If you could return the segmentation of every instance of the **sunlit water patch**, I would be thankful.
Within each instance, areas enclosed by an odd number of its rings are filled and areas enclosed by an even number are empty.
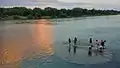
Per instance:
[[[48,25],[45,23],[49,23],[50,22],[45,20],[41,20],[37,22],[41,22],[42,24],[36,24],[32,25],[24,24],[18,25],[14,24],[10,25],[3,25],[5,26],[1,29],[4,31],[1,36],[2,36],[1,38],[2,42],[1,46],[4,46],[0,49],[2,49],[1,57],[0,60],[2,61],[0,61],[2,65],[0,66],[6,65],[4,64],[9,64],[17,62],[17,63],[23,60],[24,59],[31,59],[35,57],[38,58],[44,58],[49,56],[53,54],[54,53],[53,50],[52,46],[53,44],[52,40],[53,42],[52,34],[53,32],[52,25]],[[44,22],[45,24],[43,24]]]

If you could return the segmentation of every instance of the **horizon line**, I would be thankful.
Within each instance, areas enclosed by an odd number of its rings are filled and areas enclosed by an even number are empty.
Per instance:
[[[43,9],[47,7],[55,8],[57,7],[49,6],[42,7],[38,6],[23,6],[17,5],[19,6],[0,6],[0,8],[8,8],[21,7],[29,8],[30,9],[39,8]],[[100,10],[111,10],[120,11],[120,10],[119,10],[115,8],[110,8],[112,9],[107,8],[109,9],[105,8],[92,8],[94,7],[88,8],[77,7],[69,8],[64,8],[60,7],[62,8],[56,8],[59,9],[68,9],[79,8],[91,10],[91,9]]]

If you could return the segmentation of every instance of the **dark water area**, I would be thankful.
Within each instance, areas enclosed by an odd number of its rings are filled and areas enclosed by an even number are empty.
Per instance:
[[[74,19],[76,18],[68,19],[64,19],[61,21],[57,20],[52,22],[44,20],[41,20],[37,22],[42,22],[42,24],[4,24],[4,26],[0,27],[0,55],[1,53],[0,60],[0,68],[120,68],[120,45],[120,30],[119,32],[120,26],[120,16],[118,15],[114,16],[86,17],[80,18]],[[86,47],[88,46],[88,38],[91,37],[92,37],[95,42],[96,39],[105,40],[106,40],[107,52],[108,53],[105,57],[97,56],[99,57],[92,56],[91,58],[87,56],[87,51]],[[82,46],[82,48],[78,48],[77,51],[76,56],[74,57],[69,55],[68,50],[68,46],[67,41],[69,37],[73,39],[75,37],[77,37],[80,43],[81,44],[77,46]],[[51,25],[46,23],[52,23],[57,25]]]

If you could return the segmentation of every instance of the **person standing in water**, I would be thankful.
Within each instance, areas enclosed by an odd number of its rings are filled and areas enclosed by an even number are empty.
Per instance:
[[[89,40],[90,46],[92,46],[93,48],[92,39],[91,37]]]
[[[97,39],[96,42],[95,42],[98,47],[99,45],[99,41]]]
[[[75,36],[74,41],[74,45],[78,44],[77,43],[77,38]]]
[[[96,48],[99,49],[99,41],[97,39],[96,41],[95,45],[96,43]]]
[[[70,54],[71,50],[71,39],[70,38],[68,39],[69,45],[68,51]]]
[[[89,41],[90,44],[92,44],[92,38],[90,38]]]
[[[105,48],[105,44],[106,40],[103,41],[102,39],[101,44],[103,48],[104,50]]]
[[[71,43],[71,39],[69,37],[68,41],[70,45]]]
[[[74,56],[76,54],[77,44],[77,38],[75,36],[74,40],[74,44],[73,48]]]

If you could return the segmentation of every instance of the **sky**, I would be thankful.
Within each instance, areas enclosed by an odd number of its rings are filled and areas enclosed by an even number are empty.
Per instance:
[[[0,0],[0,6],[2,7],[6,7],[21,6],[25,6],[29,8],[39,7],[40,8],[50,7],[59,8],[68,8],[68,9],[76,7],[87,8],[103,9],[111,9],[120,10],[120,0]]]

